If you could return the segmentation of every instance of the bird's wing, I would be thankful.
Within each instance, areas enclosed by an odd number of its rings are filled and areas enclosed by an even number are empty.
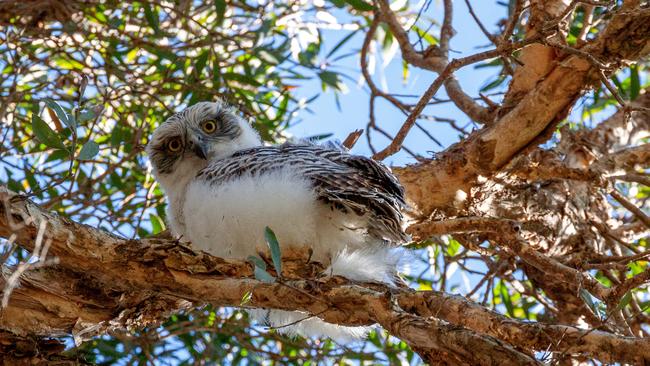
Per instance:
[[[318,145],[302,144],[285,144],[271,147],[259,147],[238,151],[230,157],[213,161],[210,165],[199,173],[197,179],[203,179],[212,184],[219,184],[245,174],[255,174],[288,168],[295,170],[297,175],[307,178],[312,182],[319,200],[343,212],[353,212],[359,215],[369,215],[369,234],[393,242],[405,242],[408,238],[402,228],[402,218],[401,209],[405,206],[403,189],[395,177],[386,166],[369,158],[348,154],[344,151]]]

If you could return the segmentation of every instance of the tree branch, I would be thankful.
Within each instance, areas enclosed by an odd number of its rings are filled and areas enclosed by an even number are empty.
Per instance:
[[[16,235],[16,241],[32,251],[42,222],[47,222],[46,238],[51,241],[50,254],[60,259],[60,266],[31,271],[22,278],[22,284],[0,318],[0,327],[14,333],[48,335],[56,332],[48,326],[56,326],[58,330],[72,332],[78,341],[118,325],[146,325],[162,319],[151,319],[153,313],[161,317],[183,305],[181,300],[197,303],[208,302],[217,306],[239,306],[248,292],[253,296],[245,306],[304,311],[336,324],[355,325],[378,323],[416,349],[444,352],[469,363],[537,364],[534,358],[515,350],[512,346],[488,336],[474,333],[462,327],[452,326],[435,319],[426,319],[394,307],[396,293],[384,286],[361,286],[339,277],[317,277],[324,267],[308,263],[305,252],[289,261],[281,283],[265,283],[251,279],[252,269],[249,263],[212,257],[204,253],[196,253],[174,242],[155,240],[126,240],[96,229],[75,223],[47,212],[31,202],[0,187],[0,236]],[[494,350],[481,354],[471,354],[472,349]]]
[[[413,225],[407,230],[417,239],[425,239],[433,235],[476,232],[491,233],[497,243],[507,251],[518,256],[526,262],[546,274],[557,282],[563,282],[571,284],[579,283],[597,297],[601,299],[607,298],[609,291],[592,276],[565,265],[537,251],[524,241],[519,234],[521,228],[520,224],[512,220],[478,217],[461,218],[436,222],[432,221]]]
[[[445,353],[454,359],[475,364],[493,363],[506,364],[537,364],[533,357],[515,350],[514,346],[532,351],[548,349],[587,355],[605,361],[633,362],[650,359],[648,340],[624,337],[598,331],[588,331],[566,326],[524,323],[509,319],[460,297],[439,292],[389,288],[383,285],[355,283],[342,278],[317,276],[324,267],[307,260],[308,253],[293,252],[284,260],[283,283],[265,283],[251,279],[253,267],[247,262],[221,259],[202,253],[197,253],[168,239],[126,240],[47,212],[25,199],[0,187],[0,200],[6,203],[0,207],[0,237],[16,234],[16,240],[31,250],[42,220],[48,221],[46,236],[52,240],[50,253],[60,258],[60,265],[32,270],[25,274],[0,317],[0,328],[19,334],[49,335],[74,333],[78,341],[106,331],[154,324],[171,312],[194,303],[208,302],[218,306],[240,306],[245,293],[253,294],[246,306],[304,311],[321,317],[328,322],[345,325],[357,325],[377,323],[422,352]],[[625,353],[629,349],[636,349],[635,353]],[[557,334],[567,334],[558,340]]]
[[[582,92],[599,80],[598,71],[594,65],[577,55],[571,55],[558,64],[538,83],[506,114],[489,126],[473,133],[465,140],[450,147],[434,160],[422,162],[405,168],[398,168],[394,170],[405,187],[412,207],[420,214],[426,216],[438,208],[451,215],[464,205],[468,193],[480,175],[489,175],[501,168],[515,156],[528,148],[544,141],[549,137],[554,127],[567,113]],[[636,60],[650,52],[650,9],[638,9],[633,12],[619,11],[613,14],[607,26],[598,39],[582,49],[612,65],[619,60]],[[609,46],[617,43],[616,49]]]
[[[441,42],[440,47],[434,46],[422,53],[416,51],[411,44],[407,33],[402,26],[386,0],[378,0],[380,11],[375,15],[386,22],[398,43],[403,57],[405,61],[417,67],[432,71],[441,74],[448,64],[447,53],[448,53],[449,41],[453,33],[451,21],[452,2],[445,0],[445,13],[443,26],[441,30]],[[464,92],[455,78],[451,77],[446,80],[444,84],[450,98],[454,104],[476,122],[485,123],[491,121],[491,112],[478,104],[469,96]]]

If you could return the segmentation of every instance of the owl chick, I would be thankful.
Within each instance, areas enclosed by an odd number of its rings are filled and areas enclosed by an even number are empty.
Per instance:
[[[266,248],[264,232],[267,225],[274,231],[282,248],[311,248],[313,259],[329,266],[325,274],[342,276],[352,280],[393,284],[400,255],[396,245],[408,239],[402,228],[403,188],[387,167],[366,157],[351,155],[341,149],[305,143],[264,146],[255,130],[233,109],[221,101],[198,103],[172,116],[155,130],[147,149],[155,177],[165,192],[168,203],[167,214],[171,231],[196,247],[218,257],[244,259]],[[278,310],[252,310],[251,316],[290,335],[326,336],[339,341],[363,338],[370,327],[346,327],[328,323],[303,313]]]

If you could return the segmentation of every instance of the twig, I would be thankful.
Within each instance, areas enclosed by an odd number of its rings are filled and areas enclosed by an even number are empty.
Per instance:
[[[606,299],[609,306],[614,308],[618,306],[622,297],[628,292],[635,288],[636,288],[649,281],[650,281],[650,269],[646,269],[646,270],[632,277],[627,279],[623,282],[612,289],[607,299]]]
[[[440,49],[443,55],[446,57],[448,56],[449,44],[454,32],[452,27],[453,11],[453,5],[452,0],[443,0],[444,6],[444,15],[443,22],[440,33]]]
[[[583,23],[577,38],[580,42],[584,42],[590,30],[593,21],[594,11],[594,5],[587,5],[583,7],[584,18]]]
[[[368,50],[373,37],[379,24],[379,16],[376,16],[371,23],[363,42],[360,54],[360,63],[362,74],[371,91],[371,93],[384,98],[401,110],[405,112],[410,108],[393,96],[382,91],[376,86],[368,70],[367,57]]]
[[[650,187],[650,176],[640,174],[636,174],[630,173],[631,174],[618,175],[609,177],[611,178],[628,182],[632,182],[642,184]]]
[[[512,13],[509,18],[508,22],[501,36],[500,44],[506,44],[510,39],[516,26],[522,11],[522,0],[515,0],[514,7]]]
[[[608,78],[605,74],[605,72],[603,69],[599,69],[598,74],[601,80],[606,87],[617,101],[623,108],[627,108],[627,103],[622,97],[616,88],[612,84]]]
[[[613,189],[609,194],[624,207],[629,211],[649,228],[650,228],[650,218],[640,209],[626,198],[617,190]]]
[[[605,299],[610,291],[591,276],[564,264],[539,252],[521,238],[519,234],[520,226],[516,221],[498,218],[480,217],[466,217],[449,220],[429,222],[412,225],[407,231],[417,239],[424,239],[434,235],[457,233],[481,232],[494,235],[494,242],[508,252],[518,256],[531,265],[546,273],[551,274],[559,281],[574,284],[578,281],[595,296],[601,299]]]
[[[483,33],[493,44],[497,45],[498,43],[497,38],[487,30],[474,11],[474,10],[470,2],[470,0],[465,0],[465,2],[472,17]]]
[[[504,52],[499,46],[498,48],[451,61],[438,76],[425,92],[414,107],[391,143],[383,150],[373,155],[373,159],[378,160],[382,160],[398,152],[402,147],[403,142],[408,133],[415,123],[417,119],[430,100],[437,92],[446,80],[451,77],[454,71],[464,66],[486,59],[498,56]],[[536,37],[525,41],[513,43],[506,48],[511,51],[520,48],[537,41]]]
[[[363,133],[363,129],[357,129],[349,134],[343,142],[342,145],[348,149],[350,149],[355,145],[359,138]]]
[[[382,160],[394,154],[400,150],[405,139],[410,130],[413,126],[422,111],[426,106],[429,101],[437,92],[444,82],[451,74],[452,68],[446,68],[427,89],[413,109],[391,143],[383,150],[373,155],[373,159],[378,160]]]
[[[424,52],[417,52],[411,44],[407,33],[402,27],[399,21],[386,0],[377,0],[380,10],[376,12],[375,17],[380,18],[386,22],[391,30],[400,47],[404,60],[414,66],[433,71],[439,74],[443,72],[448,65],[447,52],[442,49],[448,48],[449,39],[453,36],[453,30],[451,26],[451,21],[452,5],[451,0],[445,1],[445,14],[446,20],[441,30],[441,47],[436,46],[432,46]],[[492,112],[477,103],[463,91],[455,78],[447,78],[444,85],[450,98],[456,106],[474,120],[483,123],[487,123],[491,121],[492,117]],[[513,46],[509,44],[501,48],[501,52],[505,52]],[[490,57],[498,57],[502,55],[497,53]],[[478,58],[475,62],[480,61]]]

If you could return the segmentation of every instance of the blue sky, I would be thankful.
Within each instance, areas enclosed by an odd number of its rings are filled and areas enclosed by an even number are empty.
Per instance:
[[[309,106],[314,114],[302,113],[302,122],[290,128],[289,132],[298,137],[304,137],[333,132],[333,138],[343,140],[352,130],[364,128],[368,122],[369,102],[368,88],[365,84],[360,86],[355,82],[346,80],[349,92],[340,96],[341,111],[337,108],[333,92],[324,93]],[[451,43],[451,57],[461,57],[485,50],[490,43],[471,17],[464,1],[455,1],[453,24],[456,34]],[[421,95],[437,76],[432,72],[411,67],[409,77],[405,85],[402,76],[402,62],[399,52],[382,72],[379,63],[373,76],[376,84],[381,85],[381,74],[385,75],[385,82],[391,92],[405,94]],[[470,95],[476,97],[480,88],[496,74],[496,68],[475,69],[472,65],[458,71],[456,75],[464,89]],[[496,23],[506,15],[506,8],[491,1],[478,1],[474,0],[472,6],[488,30],[494,33],[498,28]],[[378,99],[376,109],[377,123],[394,135],[407,117],[386,102]],[[421,132],[414,128],[406,139],[406,146],[423,155],[430,151],[442,150]],[[432,135],[446,146],[458,141],[458,133],[443,123],[422,121]],[[472,122],[450,103],[426,108],[427,113],[440,117],[455,118],[461,127]],[[360,76],[359,56],[343,59],[340,63],[342,70],[355,70],[347,73],[356,79]],[[443,13],[442,1],[432,1],[424,16],[440,21]],[[416,161],[403,151],[384,161],[391,165],[404,165]],[[347,33],[327,30],[322,34],[326,46],[332,47]],[[313,81],[298,89],[299,96],[311,97],[320,87],[320,81]],[[354,148],[355,153],[366,155],[372,154],[363,136]],[[363,34],[357,34],[346,46],[350,51],[359,49],[363,40]],[[373,140],[378,150],[386,146],[389,141],[374,133]],[[436,96],[440,98],[447,98],[442,88]],[[410,98],[414,104],[417,98]]]

